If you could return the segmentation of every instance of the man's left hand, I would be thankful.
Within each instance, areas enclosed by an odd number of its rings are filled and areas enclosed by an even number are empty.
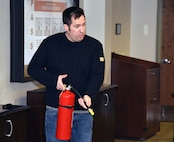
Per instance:
[[[87,107],[90,107],[92,103],[91,103],[91,97],[87,95],[84,95],[84,97],[83,98],[80,98],[78,99],[79,104],[82,106],[84,109],[87,109]],[[86,107],[86,106],[88,106]]]

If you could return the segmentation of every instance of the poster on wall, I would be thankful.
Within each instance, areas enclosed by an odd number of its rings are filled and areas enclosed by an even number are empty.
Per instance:
[[[62,20],[62,13],[67,7],[72,6],[74,1],[70,0],[25,0],[24,7],[24,13],[25,21],[24,25],[25,29],[24,34],[24,44],[25,42],[24,49],[24,65],[28,65],[33,55],[44,38],[53,34],[55,34],[59,32],[63,32],[64,30]]]
[[[11,74],[10,81],[13,82],[23,82],[31,80],[31,79],[27,73],[27,68],[30,61],[32,57],[38,48],[40,44],[43,40],[44,39],[49,36],[55,34],[59,32],[64,32],[64,30],[62,20],[62,13],[67,7],[74,6],[79,6],[79,1],[77,0],[18,0],[14,2],[14,0],[11,0],[10,3],[11,9],[10,7],[11,33]]]

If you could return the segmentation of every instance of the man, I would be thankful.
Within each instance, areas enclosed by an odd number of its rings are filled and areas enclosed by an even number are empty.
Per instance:
[[[71,7],[66,9],[63,13],[63,21],[65,32],[56,34],[49,37],[43,40],[43,41],[34,55],[28,67],[28,74],[36,80],[46,86],[46,97],[45,95],[46,107],[45,123],[46,141],[49,142],[58,142],[62,141],[55,138],[57,115],[58,100],[61,91],[65,89],[65,84],[71,84],[82,96],[82,98],[78,98],[76,95],[73,120],[72,137],[70,141],[73,142],[92,142],[92,135],[93,117],[88,113],[86,105],[90,107],[97,94],[102,83],[104,78],[104,68],[105,64],[103,52],[102,45],[99,41],[87,35],[86,34],[86,21],[85,17],[84,12],[81,8],[75,7]]]

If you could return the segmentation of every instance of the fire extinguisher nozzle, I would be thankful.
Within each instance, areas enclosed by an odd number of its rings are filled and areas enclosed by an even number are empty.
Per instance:
[[[93,117],[94,113],[94,112],[92,108],[88,107],[85,101],[84,102],[84,103],[87,108],[89,112]]]
[[[93,117],[94,113],[93,109],[89,108],[88,109],[89,112]]]

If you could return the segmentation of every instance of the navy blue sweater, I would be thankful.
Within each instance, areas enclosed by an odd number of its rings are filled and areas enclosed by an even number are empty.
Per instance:
[[[54,107],[58,107],[58,102],[60,91],[56,89],[57,80],[59,75],[64,74],[68,74],[67,78],[62,81],[66,84],[71,84],[82,96],[86,94],[90,96],[93,101],[98,92],[98,91],[103,81],[104,77],[104,57],[103,53],[102,44],[97,40],[93,38],[86,35],[81,42],[72,42],[67,39],[64,33],[58,33],[47,38],[43,40],[43,41],[34,55],[28,67],[28,74],[33,78],[42,84],[46,86],[46,105]],[[76,97],[76,101],[75,110],[81,110],[82,108],[77,102],[78,97]]]

